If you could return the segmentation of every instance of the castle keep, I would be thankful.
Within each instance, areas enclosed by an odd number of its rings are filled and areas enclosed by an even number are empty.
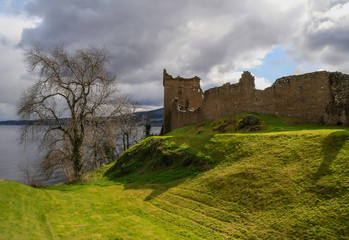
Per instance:
[[[234,84],[227,83],[220,87],[211,88],[203,92],[200,86],[200,77],[187,78],[189,79],[178,77],[174,78],[164,70],[163,76],[164,96],[164,112],[163,133],[167,133],[177,128],[203,121],[210,121],[228,115],[237,114],[243,112],[251,112],[261,114],[277,114],[298,117],[322,124],[331,125],[340,125],[349,126],[349,75],[336,72],[321,71],[300,75],[283,77],[276,80],[272,86],[262,90],[255,89],[254,77],[248,72],[244,72],[238,83]]]

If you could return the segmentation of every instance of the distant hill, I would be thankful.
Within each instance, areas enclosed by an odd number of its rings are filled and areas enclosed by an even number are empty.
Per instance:
[[[148,111],[146,111],[136,112],[137,120],[140,122],[145,119],[148,118],[150,119],[150,122],[153,127],[160,127],[162,126],[163,118],[163,108],[162,108],[154,110]],[[0,125],[24,125],[32,123],[36,122],[35,121],[23,120],[9,120],[5,121],[0,121]],[[67,120],[68,119],[63,119],[63,121]]]
[[[0,125],[25,125],[29,123],[31,123],[34,121],[22,120],[9,120],[5,121],[0,121]]]
[[[153,127],[161,127],[163,122],[163,108],[161,108],[159,109],[147,111],[136,112],[136,113],[138,120],[138,121],[147,120],[145,119],[150,119],[150,122]]]

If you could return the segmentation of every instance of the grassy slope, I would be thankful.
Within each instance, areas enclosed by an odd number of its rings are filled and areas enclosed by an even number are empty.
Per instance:
[[[349,234],[349,196],[348,192],[349,180],[349,128],[332,128],[315,126],[294,118],[281,118],[261,115],[263,131],[249,134],[246,130],[232,133],[243,114],[203,124],[187,127],[173,131],[168,136],[150,138],[129,150],[106,175],[107,166],[85,176],[81,182],[69,185],[64,184],[37,189],[30,188],[14,182],[0,181],[0,239],[220,239],[231,238],[254,239],[346,239]]]

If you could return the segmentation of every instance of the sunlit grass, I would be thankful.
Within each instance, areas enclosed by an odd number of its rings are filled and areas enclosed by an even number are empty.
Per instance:
[[[7,181],[0,181],[0,239],[346,239],[349,235],[349,133],[348,128],[319,126],[293,118],[283,118],[276,116],[258,116],[262,121],[263,130],[259,132],[235,131],[235,125],[244,115],[233,116],[236,120],[224,133],[213,130],[228,117],[175,130],[166,136],[149,138],[127,151],[117,164],[113,163],[83,176],[81,180],[66,184],[62,184],[35,189],[18,183]],[[119,168],[123,166],[127,171],[124,175]]]

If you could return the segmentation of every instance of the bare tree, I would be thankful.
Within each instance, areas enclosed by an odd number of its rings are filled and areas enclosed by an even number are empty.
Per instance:
[[[28,185],[28,186],[35,187],[43,186],[44,184],[44,183],[40,181],[40,173],[38,169],[37,168],[33,168],[27,159],[27,160],[22,162],[18,164],[18,167],[20,171],[25,178],[24,183]]]
[[[50,53],[45,53],[40,45],[36,44],[32,48],[25,50],[25,61],[30,72],[39,71],[39,79],[33,86],[23,93],[17,108],[17,115],[24,120],[38,120],[33,124],[26,125],[22,130],[22,139],[34,131],[44,133],[41,143],[41,150],[45,152],[41,167],[48,176],[57,170],[63,170],[67,176],[80,177],[83,172],[101,164],[108,155],[108,150],[112,151],[112,140],[117,118],[128,112],[130,105],[125,97],[120,94],[115,82],[115,77],[108,72],[105,67],[108,62],[106,51],[94,48],[76,50],[70,54],[63,46],[56,45]]]
[[[123,146],[122,151],[125,151],[138,142],[143,139],[143,135],[138,125],[137,117],[135,113],[136,109],[137,109],[138,105],[137,103],[132,103],[131,107],[128,112],[124,114],[118,119],[119,123],[117,129],[118,134],[119,138],[121,141]]]

